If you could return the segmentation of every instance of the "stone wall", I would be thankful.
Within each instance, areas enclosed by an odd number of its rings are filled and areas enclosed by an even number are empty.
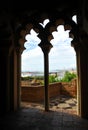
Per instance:
[[[65,95],[69,96],[76,97],[77,93],[77,84],[75,79],[74,81],[73,81],[69,83],[53,83],[49,85],[49,97],[55,97],[59,95]],[[21,86],[21,100],[24,101],[29,101],[34,102],[43,101],[44,99],[44,86],[39,85],[37,86],[30,86],[32,87],[26,86]]]
[[[63,82],[65,83],[60,83],[62,84],[61,93],[63,95],[65,95],[75,97],[77,96],[77,82],[76,79],[72,80],[72,82],[68,83]]]

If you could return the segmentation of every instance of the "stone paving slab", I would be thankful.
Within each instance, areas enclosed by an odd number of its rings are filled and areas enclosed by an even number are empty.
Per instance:
[[[71,111],[73,111],[75,115],[77,112],[77,102],[76,98],[69,97],[62,95],[58,96],[54,98],[51,98],[50,101],[49,106],[50,110],[54,110],[57,111],[61,109],[65,109],[65,110],[73,112]],[[22,107],[29,107],[40,108],[38,109],[44,110],[44,103],[42,102],[38,103],[28,102],[22,102]]]

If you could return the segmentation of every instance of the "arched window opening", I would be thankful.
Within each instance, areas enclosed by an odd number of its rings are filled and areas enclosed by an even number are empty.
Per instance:
[[[30,34],[26,35],[25,40],[26,38],[26,41],[24,45],[26,49],[23,51],[22,56],[22,65],[21,63],[22,68],[22,72],[27,71],[25,72],[32,71],[36,71],[34,72],[38,71],[43,73],[43,65],[44,67],[42,60],[43,62],[43,55],[42,57],[43,54],[41,48],[37,45],[39,44],[41,40],[37,37],[38,33],[37,33],[32,29],[30,32]],[[49,19],[45,19],[43,23],[40,23],[40,26],[41,24],[44,28],[46,25],[49,21]]]
[[[71,45],[72,38],[69,38],[69,31],[71,30],[64,31],[64,27],[65,26],[61,25],[57,27],[57,31],[52,33],[52,34],[54,38],[50,41],[53,46],[54,47],[50,50],[49,57],[49,75],[52,74],[56,74],[58,77],[58,79],[63,77],[64,73],[67,71],[73,72],[76,73],[76,57],[74,49]],[[22,55],[22,71],[31,72],[39,72],[39,70],[41,75],[41,71],[43,75],[44,64],[43,61],[44,61],[43,57],[43,53],[41,49],[38,45],[40,43],[40,39],[36,36],[39,35],[32,29],[30,33],[31,34],[26,35],[25,39],[28,40],[25,42],[25,46],[26,50],[25,49]],[[44,21],[43,23],[44,24],[40,23],[44,28],[49,21],[48,19]],[[39,93],[41,98],[43,97],[43,93]],[[32,73],[26,73],[30,75]],[[38,74],[39,76],[39,73]]]
[[[49,19],[45,19],[42,24],[41,22],[40,25],[44,26],[42,27],[44,28],[47,24],[48,22],[49,24]]]
[[[72,19],[77,25],[77,15],[73,15]]]
[[[61,69],[65,70],[70,69],[74,69],[76,68],[76,64],[75,55],[76,55],[73,47],[71,47],[71,44],[72,38],[69,38],[69,30],[65,31],[64,32],[64,28],[63,25],[61,25],[57,27],[57,32],[53,32],[52,34],[54,38],[54,39],[51,40],[51,42],[53,46],[53,47],[50,52],[50,71],[54,71],[63,70]]]
[[[43,69],[43,59],[42,54],[43,56],[41,49],[38,45],[39,44],[41,40],[37,37],[38,34],[32,29],[30,32],[30,34],[26,35],[25,40],[26,38],[26,41],[24,45],[26,49],[24,51],[22,55],[22,66],[21,64],[22,68],[22,72],[31,72],[42,71]]]
[[[56,99],[56,100],[59,99],[59,103],[64,101],[65,107],[70,104],[65,104],[64,100],[64,98],[66,102],[70,102],[68,100],[69,98],[72,103],[73,103],[75,107],[74,111],[77,113],[77,100],[78,99],[74,98],[74,102],[72,98],[77,96],[77,79],[76,74],[77,76],[76,67],[76,53],[73,47],[71,47],[71,41],[74,39],[70,38],[69,37],[69,31],[71,30],[64,31],[64,27],[65,26],[61,25],[57,27],[57,32],[53,32],[52,34],[54,38],[54,39],[51,40],[51,42],[53,46],[53,47],[50,52],[49,57],[49,68],[50,74],[51,78],[50,76],[50,81],[49,81],[50,83],[55,82],[56,82],[56,86],[58,82],[59,83],[62,83],[59,85],[58,83],[58,88],[61,84],[60,90],[61,88],[60,95],[59,93]],[[70,78],[71,74],[75,76],[74,77],[71,81]],[[60,106],[63,108],[64,110],[64,106]],[[59,104],[58,107],[60,107]],[[74,91],[75,93],[72,92]],[[71,87],[68,87],[69,86]],[[72,89],[69,89],[70,88]]]

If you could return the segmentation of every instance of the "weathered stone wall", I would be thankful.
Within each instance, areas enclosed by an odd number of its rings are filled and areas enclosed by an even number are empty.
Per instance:
[[[30,87],[26,86],[22,86],[21,89],[21,97],[22,101],[40,101],[44,100],[44,86],[34,86]],[[60,93],[61,86],[60,88],[61,84],[62,83],[53,83],[55,84],[50,84],[49,87],[49,97],[53,97],[59,95]]]
[[[65,83],[60,83],[62,84],[61,93],[63,95],[65,95],[75,97],[77,96],[77,80],[76,79],[72,80],[72,82],[68,83],[63,82]]]
[[[28,86],[24,87],[26,86],[22,87],[21,88],[21,100],[24,101],[33,101],[31,102],[36,101],[34,102],[38,101],[42,101],[44,98],[44,86],[38,86],[34,87],[36,86],[30,87],[26,87]]]
[[[65,95],[69,96],[76,97],[77,93],[77,84],[75,79],[74,81],[73,81],[69,83],[53,83],[49,85],[49,97],[55,97],[59,95]],[[44,86],[39,86],[41,85],[37,86],[31,86],[33,87],[26,86],[22,86],[21,89],[21,100],[24,101],[30,101],[35,102],[44,100]]]

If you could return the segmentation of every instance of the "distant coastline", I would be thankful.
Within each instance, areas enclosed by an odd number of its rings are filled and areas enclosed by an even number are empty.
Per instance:
[[[22,77],[31,76],[43,76],[44,74],[44,72],[42,71],[22,71],[21,74]],[[57,72],[57,75],[62,75],[67,71],[76,73],[76,68],[69,68],[69,69],[55,70],[50,71],[49,74],[56,74]]]

